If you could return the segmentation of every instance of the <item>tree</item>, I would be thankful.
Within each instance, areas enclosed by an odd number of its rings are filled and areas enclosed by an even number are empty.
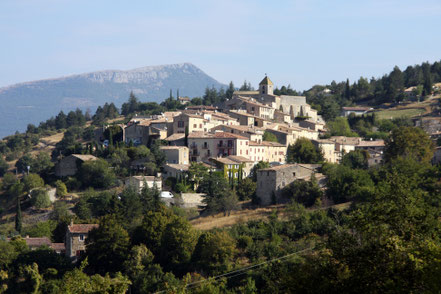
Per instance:
[[[197,269],[210,275],[214,275],[226,272],[231,269],[231,268],[236,251],[237,251],[235,241],[226,231],[216,231],[214,232],[207,232],[202,234],[199,238],[192,257],[192,262]]]
[[[34,189],[31,193],[31,202],[34,207],[38,209],[48,208],[51,204],[51,202],[47,191],[43,189]]]
[[[246,178],[240,182],[237,186],[236,189],[236,193],[239,198],[240,201],[247,200],[251,198],[252,198],[256,191],[257,185],[251,178]]]
[[[400,100],[403,94],[404,86],[404,82],[403,75],[401,71],[398,66],[395,66],[393,70],[390,74],[388,79],[388,83],[387,94],[389,95],[390,99],[394,100],[396,102]]]
[[[272,133],[267,131],[265,131],[263,135],[263,141],[278,142],[278,140],[276,136]]]
[[[44,182],[42,178],[37,174],[32,173],[28,175],[26,175],[23,179],[24,189],[29,193],[32,189],[45,186],[44,185]]]
[[[193,189],[197,189],[200,183],[204,178],[204,177],[208,175],[208,168],[201,163],[191,162],[187,174],[188,172],[188,177],[193,183]]]
[[[4,175],[7,171],[9,167],[9,166],[5,160],[0,156],[0,177],[3,177]]]
[[[22,213],[21,209],[20,200],[18,196],[17,199],[16,213],[15,222],[15,229],[20,235],[22,231]]]
[[[389,137],[385,141],[384,159],[387,163],[400,156],[408,158],[412,158],[418,161],[424,162],[428,162],[432,159],[434,150],[434,144],[426,132],[420,128],[412,127],[402,127],[393,130]]]
[[[351,168],[352,169],[366,169],[368,168],[368,164],[369,154],[366,150],[354,150],[356,151],[351,151],[343,156],[341,163],[342,164]]]
[[[86,255],[88,259],[90,267],[96,272],[103,274],[109,272],[115,273],[121,270],[126,259],[127,259],[130,240],[128,233],[120,224],[118,220],[112,215],[107,215],[100,219],[98,228],[92,229],[89,233],[88,237],[86,240]]]
[[[424,79],[423,86],[423,92],[424,96],[427,96],[431,94],[432,92],[432,79],[430,69],[430,64],[428,63],[423,63],[422,67],[423,75],[423,81]]]
[[[55,184],[56,186],[56,193],[57,197],[62,198],[64,198],[67,193],[67,188],[63,181],[59,180],[57,180]]]
[[[318,185],[315,177],[312,177],[310,181],[301,180],[297,180],[293,182],[287,186],[283,188],[283,196],[287,198],[287,199],[291,199],[299,203],[300,203],[306,207],[310,207],[316,204],[319,199],[323,196],[323,192]]]
[[[19,173],[27,173],[28,171],[28,165],[30,169],[34,163],[34,160],[32,156],[28,153],[27,153],[18,160],[15,165],[16,168]]]
[[[103,188],[108,188],[114,184],[116,180],[116,177],[113,170],[109,168],[109,164],[106,161],[102,159],[91,161],[87,161],[82,163],[79,174],[79,177],[84,187]]]
[[[294,145],[288,146],[287,155],[287,162],[290,163],[307,163],[305,164],[319,163],[324,161],[324,156],[322,150],[314,145],[309,139],[305,138],[299,138]]]
[[[326,186],[327,186],[327,195],[337,203],[355,200],[367,200],[371,195],[374,183],[366,170],[354,170],[344,165],[326,164],[323,168],[323,172],[328,178]]]
[[[329,130],[331,136],[339,136],[356,137],[359,135],[351,130],[348,121],[349,120],[345,117],[338,117],[333,120],[328,122],[327,126]]]
[[[173,269],[178,271],[186,268],[186,263],[189,262],[197,241],[195,229],[183,218],[177,217],[172,220],[166,227],[161,240],[160,257],[161,263],[167,271]]]
[[[236,194],[230,190],[230,186],[228,182],[225,178],[222,173],[218,172],[211,172],[206,176],[205,176],[198,188],[198,192],[206,194],[204,200],[203,200],[206,205],[205,210],[211,213],[223,212],[225,214],[229,213],[237,207],[237,202],[238,202]]]
[[[235,90],[235,89],[234,85],[232,81],[230,81],[228,89],[226,91],[225,95],[227,99],[231,99]]]

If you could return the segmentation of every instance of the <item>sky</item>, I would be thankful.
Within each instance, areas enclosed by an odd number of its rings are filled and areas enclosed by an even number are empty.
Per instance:
[[[328,84],[332,81],[356,80],[360,77],[379,77],[391,71],[396,64],[403,70],[409,65],[441,60],[441,0],[398,1],[378,0],[345,1],[341,0],[278,1],[204,0],[168,1],[128,0],[0,0],[0,87],[16,83],[109,69],[127,70],[144,66],[190,62],[217,80],[224,83],[231,81],[238,87],[246,80],[256,87],[266,73],[277,86],[288,85],[297,90],[306,90],[316,84]]]

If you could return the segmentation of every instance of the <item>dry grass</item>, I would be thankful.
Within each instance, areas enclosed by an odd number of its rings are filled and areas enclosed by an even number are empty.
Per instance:
[[[195,219],[189,222],[196,228],[202,230],[208,230],[216,228],[223,228],[230,227],[236,224],[240,223],[244,223],[252,220],[256,220],[267,219],[275,209],[277,212],[278,218],[282,220],[286,220],[288,215],[286,210],[287,206],[284,204],[278,204],[280,205],[275,205],[253,209],[246,209],[242,210],[234,211],[228,216],[224,216],[222,213],[214,215],[201,217]],[[335,205],[328,207],[323,207],[318,209],[327,209],[332,207],[338,210],[344,210],[350,207],[352,202],[343,203]]]
[[[214,215],[202,217],[195,219],[190,222],[195,228],[202,230],[209,230],[215,228],[222,228],[231,226],[238,223],[246,222],[252,220],[256,220],[266,218],[271,214],[273,210],[277,210],[279,213],[283,215],[283,212],[286,207],[285,205],[275,205],[261,208],[240,210],[231,212],[229,216],[224,216],[222,213]]]

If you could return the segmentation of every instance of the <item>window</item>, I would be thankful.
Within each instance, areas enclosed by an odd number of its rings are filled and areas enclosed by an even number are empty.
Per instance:
[[[240,150],[240,154],[242,155],[242,150]]]
[[[248,155],[248,150],[246,150],[246,155]]]
[[[207,150],[207,156],[210,156],[210,150]]]
[[[294,178],[296,175],[296,173],[294,171],[293,174]]]
[[[202,124],[200,124],[200,128],[202,129]]]
[[[179,128],[183,128],[184,126],[184,121],[178,121],[178,126]]]
[[[84,236],[85,235],[81,234],[79,236],[80,241],[84,241]]]
[[[194,123],[193,128],[197,128],[197,124],[195,124]]]

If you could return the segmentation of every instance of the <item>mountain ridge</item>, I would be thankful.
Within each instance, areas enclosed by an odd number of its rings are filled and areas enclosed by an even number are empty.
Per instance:
[[[0,88],[0,102],[3,106],[0,110],[0,138],[13,133],[15,130],[24,131],[28,123],[37,124],[42,121],[56,115],[60,110],[67,111],[73,110],[78,107],[83,110],[90,109],[93,113],[95,108],[106,103],[115,103],[118,107],[127,100],[131,91],[142,101],[160,102],[169,95],[169,89],[178,90],[182,96],[196,97],[203,95],[206,87],[214,87],[218,89],[227,86],[219,82],[191,63],[184,63],[148,66],[125,70],[104,70],[68,75],[56,78],[52,78],[18,83]]]

